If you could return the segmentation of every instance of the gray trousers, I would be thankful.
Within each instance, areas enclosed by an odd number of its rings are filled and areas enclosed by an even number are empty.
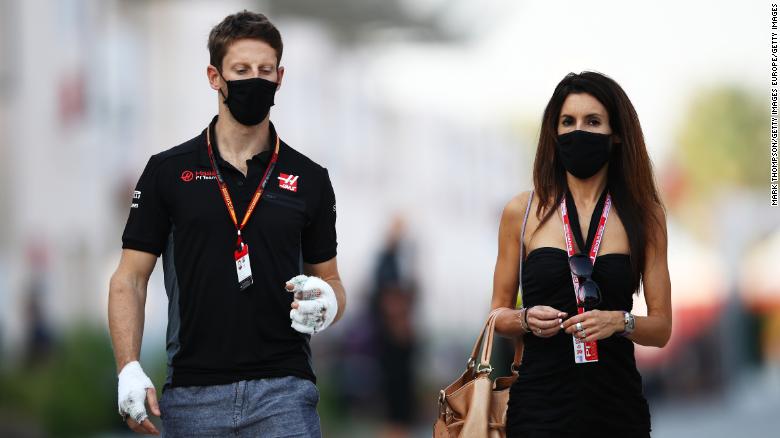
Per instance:
[[[163,425],[162,436],[171,438],[186,437],[264,437],[273,438],[290,437],[321,438],[319,415],[316,410],[319,399],[318,389],[311,381],[295,377],[283,377],[244,381],[225,385],[194,387],[166,388],[160,401],[161,417]]]

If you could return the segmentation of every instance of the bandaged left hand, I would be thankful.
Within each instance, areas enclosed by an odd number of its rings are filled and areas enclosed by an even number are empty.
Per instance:
[[[291,326],[300,333],[313,334],[323,331],[332,324],[338,311],[338,303],[333,288],[321,278],[312,276],[299,275],[287,281],[286,290],[294,294],[294,300],[290,314]]]

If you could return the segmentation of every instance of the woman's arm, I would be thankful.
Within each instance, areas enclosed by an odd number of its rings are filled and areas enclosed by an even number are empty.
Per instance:
[[[659,225],[651,228],[655,233],[649,241],[646,253],[646,260],[642,282],[647,308],[647,317],[635,317],[635,329],[627,338],[641,345],[664,347],[670,338],[672,326],[671,287],[668,268],[667,251],[667,239],[666,220],[663,210],[660,206],[653,212]],[[616,332],[622,332],[624,327],[622,311],[619,319],[616,323]]]
[[[504,208],[499,226],[498,241],[498,253],[494,273],[491,309],[503,308],[514,309],[517,295],[520,254],[520,233],[524,212],[524,208],[527,204],[530,192],[523,192],[511,200]],[[513,310],[501,312],[496,320],[496,332],[507,337],[518,337],[527,332],[525,328],[522,311]]]
[[[491,309],[506,308],[513,310],[501,312],[496,320],[496,332],[507,337],[519,337],[533,329],[535,335],[542,337],[554,336],[560,329],[561,318],[566,316],[557,310],[546,306],[534,306],[533,310],[527,309],[514,310],[515,306],[519,283],[520,243],[522,225],[530,192],[523,192],[511,200],[506,206],[503,212],[499,228],[498,245],[498,253],[494,275]]]

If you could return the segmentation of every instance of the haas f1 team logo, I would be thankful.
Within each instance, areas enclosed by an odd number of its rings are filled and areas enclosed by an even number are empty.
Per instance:
[[[278,177],[279,183],[279,187],[293,192],[297,192],[297,184],[299,176],[293,175],[289,175],[284,173],[280,173]]]
[[[216,174],[213,170],[209,171],[198,170],[194,171],[188,170],[184,170],[179,178],[184,182],[207,180],[211,180],[216,179]]]

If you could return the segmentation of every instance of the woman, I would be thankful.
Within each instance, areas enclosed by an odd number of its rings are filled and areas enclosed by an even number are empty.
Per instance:
[[[499,251],[495,270],[492,308],[515,308],[520,260],[522,255],[522,309],[500,312],[495,329],[504,336],[521,338],[525,346],[518,378],[511,389],[507,417],[507,436],[530,437],[600,436],[631,437],[650,436],[650,418],[634,356],[634,344],[664,347],[671,334],[670,284],[666,256],[667,243],[664,208],[657,191],[637,114],[626,94],[615,81],[597,72],[570,73],[558,84],[545,110],[533,171],[534,191],[522,193],[510,201],[503,212],[499,233]],[[641,283],[647,305],[647,316],[631,315],[633,294],[638,292]],[[521,253],[521,229],[530,197],[531,203]]]

